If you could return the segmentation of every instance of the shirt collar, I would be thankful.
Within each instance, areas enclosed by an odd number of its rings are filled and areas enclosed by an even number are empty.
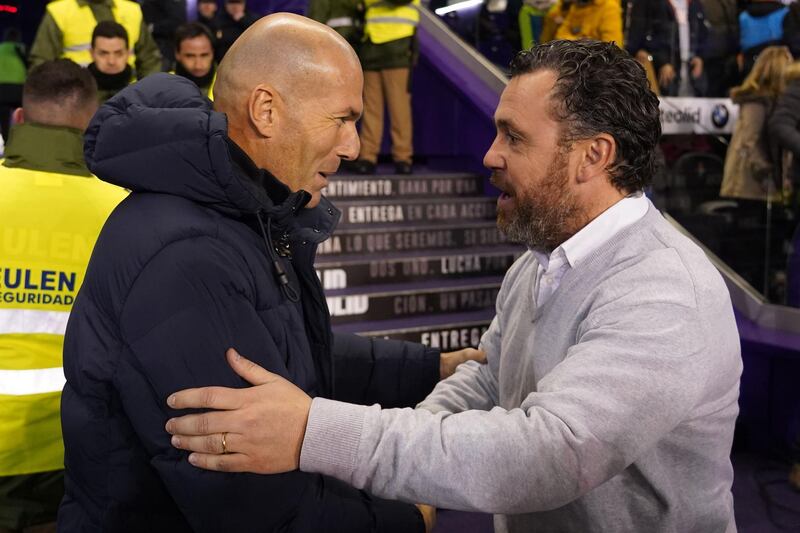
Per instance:
[[[648,210],[650,202],[640,190],[620,200],[594,219],[548,255],[532,249],[532,253],[542,268],[546,271],[552,266],[557,268],[566,262],[573,269],[586,257],[601,247],[617,233],[624,228],[642,218]]]

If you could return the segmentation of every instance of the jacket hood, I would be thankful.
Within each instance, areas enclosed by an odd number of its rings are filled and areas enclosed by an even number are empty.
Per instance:
[[[88,168],[102,180],[134,191],[172,194],[227,212],[255,212],[261,209],[269,209],[274,205],[265,191],[246,177],[233,162],[227,140],[227,119],[224,114],[213,111],[211,103],[190,80],[174,75],[159,72],[127,87],[103,104],[93,118],[85,134],[84,154]]]

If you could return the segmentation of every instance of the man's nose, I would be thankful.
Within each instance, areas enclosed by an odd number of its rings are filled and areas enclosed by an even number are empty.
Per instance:
[[[496,136],[492,144],[489,148],[484,156],[483,161],[484,166],[490,169],[497,168],[501,167],[502,159],[499,154],[497,147],[497,138]]]
[[[342,158],[348,160],[355,160],[358,156],[360,149],[360,140],[357,131],[355,121],[349,121],[346,125],[347,130],[338,154]]]

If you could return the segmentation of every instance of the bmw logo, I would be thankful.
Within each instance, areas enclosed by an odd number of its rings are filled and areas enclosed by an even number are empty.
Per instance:
[[[713,125],[718,128],[722,128],[728,123],[729,117],[729,112],[726,105],[722,104],[718,104],[713,107],[711,117]]]

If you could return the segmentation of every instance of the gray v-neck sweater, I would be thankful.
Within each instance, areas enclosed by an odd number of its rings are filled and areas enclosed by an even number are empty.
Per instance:
[[[431,504],[444,508],[493,512],[497,532],[591,532],[706,533],[735,531],[731,487],[733,476],[730,455],[742,365],[738,335],[729,295],[721,277],[698,247],[678,232],[651,206],[645,217],[622,230],[566,274],[554,294],[539,308],[531,296],[538,263],[528,252],[509,269],[497,300],[496,317],[481,342],[488,355],[488,365],[464,364],[414,410],[358,406],[317,398],[313,402],[301,455],[300,469],[330,475],[384,497]]]

